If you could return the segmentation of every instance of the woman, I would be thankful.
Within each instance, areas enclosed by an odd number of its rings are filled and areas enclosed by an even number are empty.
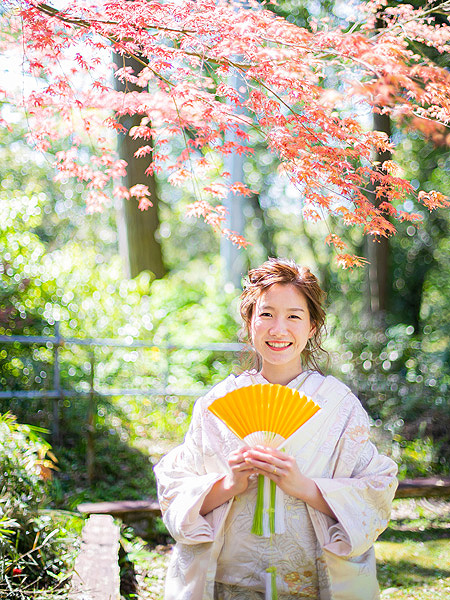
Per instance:
[[[379,454],[369,440],[368,418],[359,401],[346,386],[333,377],[322,375],[317,366],[325,315],[322,305],[324,295],[313,273],[289,260],[271,259],[258,268],[251,270],[241,298],[241,311],[249,341],[257,353],[258,369],[229,377],[196,402],[190,427],[183,444],[164,457],[155,469],[162,512],[167,528],[176,541],[166,580],[166,600],[259,600],[264,598],[268,570],[272,571],[279,599],[340,600],[372,600],[379,597],[373,548],[373,542],[387,526],[396,485],[396,464]],[[291,437],[285,452],[264,447],[249,448],[207,409],[211,403],[236,388],[267,383],[282,384],[302,391],[320,405],[321,410]],[[257,486],[256,480],[259,473],[276,482],[282,517],[274,534],[262,538],[251,533]]]

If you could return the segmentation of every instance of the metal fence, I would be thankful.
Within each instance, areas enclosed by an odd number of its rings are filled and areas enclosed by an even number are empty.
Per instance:
[[[179,350],[188,352],[201,351],[228,353],[235,356],[243,351],[245,345],[238,343],[214,343],[203,345],[183,345],[169,343],[157,344],[152,340],[137,340],[130,337],[123,339],[103,339],[64,337],[60,334],[59,322],[54,324],[55,336],[0,335],[0,347],[5,345],[30,346],[34,344],[44,346],[52,353],[53,375],[50,389],[13,390],[0,389],[0,399],[48,399],[52,401],[52,441],[57,444],[61,442],[60,421],[60,407],[64,398],[86,397],[88,401],[86,420],[87,452],[86,458],[88,478],[92,480],[94,465],[94,445],[95,419],[97,412],[97,402],[100,397],[127,396],[180,396],[194,397],[203,394],[206,388],[196,387],[178,389],[169,384],[170,360],[171,352]],[[154,387],[132,388],[110,388],[96,384],[96,363],[95,348],[116,348],[157,350],[164,353],[166,357],[165,372],[161,378],[162,385]],[[89,359],[89,368],[86,375],[87,380],[71,389],[64,388],[61,373],[61,350],[70,347],[83,347],[87,350]]]

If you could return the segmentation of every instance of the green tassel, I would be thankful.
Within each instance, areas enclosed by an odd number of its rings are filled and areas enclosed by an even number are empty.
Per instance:
[[[257,497],[255,510],[253,523],[251,533],[255,535],[262,536],[263,534],[263,515],[264,493],[264,475],[258,475]]]
[[[270,494],[269,517],[269,530],[271,534],[275,533],[275,505],[276,489],[276,485],[274,481],[270,480]]]
[[[277,588],[276,581],[276,567],[270,567],[266,569],[266,572],[270,573],[271,577],[271,591],[270,600],[278,600]]]

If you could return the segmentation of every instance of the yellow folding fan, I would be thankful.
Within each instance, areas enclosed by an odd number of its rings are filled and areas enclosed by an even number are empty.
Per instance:
[[[277,384],[257,384],[237,389],[214,401],[208,407],[211,412],[225,423],[232,432],[250,446],[262,445],[277,448],[315,414],[320,410],[319,406],[305,395],[294,389]],[[276,486],[274,481],[270,481],[270,495],[267,509],[265,509],[264,488],[264,476],[258,475],[258,482],[257,499],[252,529],[252,533],[259,536],[264,535],[263,517],[265,511],[268,515],[268,525],[270,533],[275,533],[275,502]]]
[[[237,389],[216,400],[208,407],[211,412],[224,422],[231,431],[250,446],[263,445],[276,448],[289,437],[316,413],[321,408],[308,397],[294,389],[278,384],[257,384]]]

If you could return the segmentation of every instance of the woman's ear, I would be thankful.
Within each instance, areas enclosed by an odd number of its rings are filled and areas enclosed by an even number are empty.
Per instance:
[[[310,340],[313,337],[316,332],[316,328],[315,324],[312,324],[310,330],[308,337]]]

